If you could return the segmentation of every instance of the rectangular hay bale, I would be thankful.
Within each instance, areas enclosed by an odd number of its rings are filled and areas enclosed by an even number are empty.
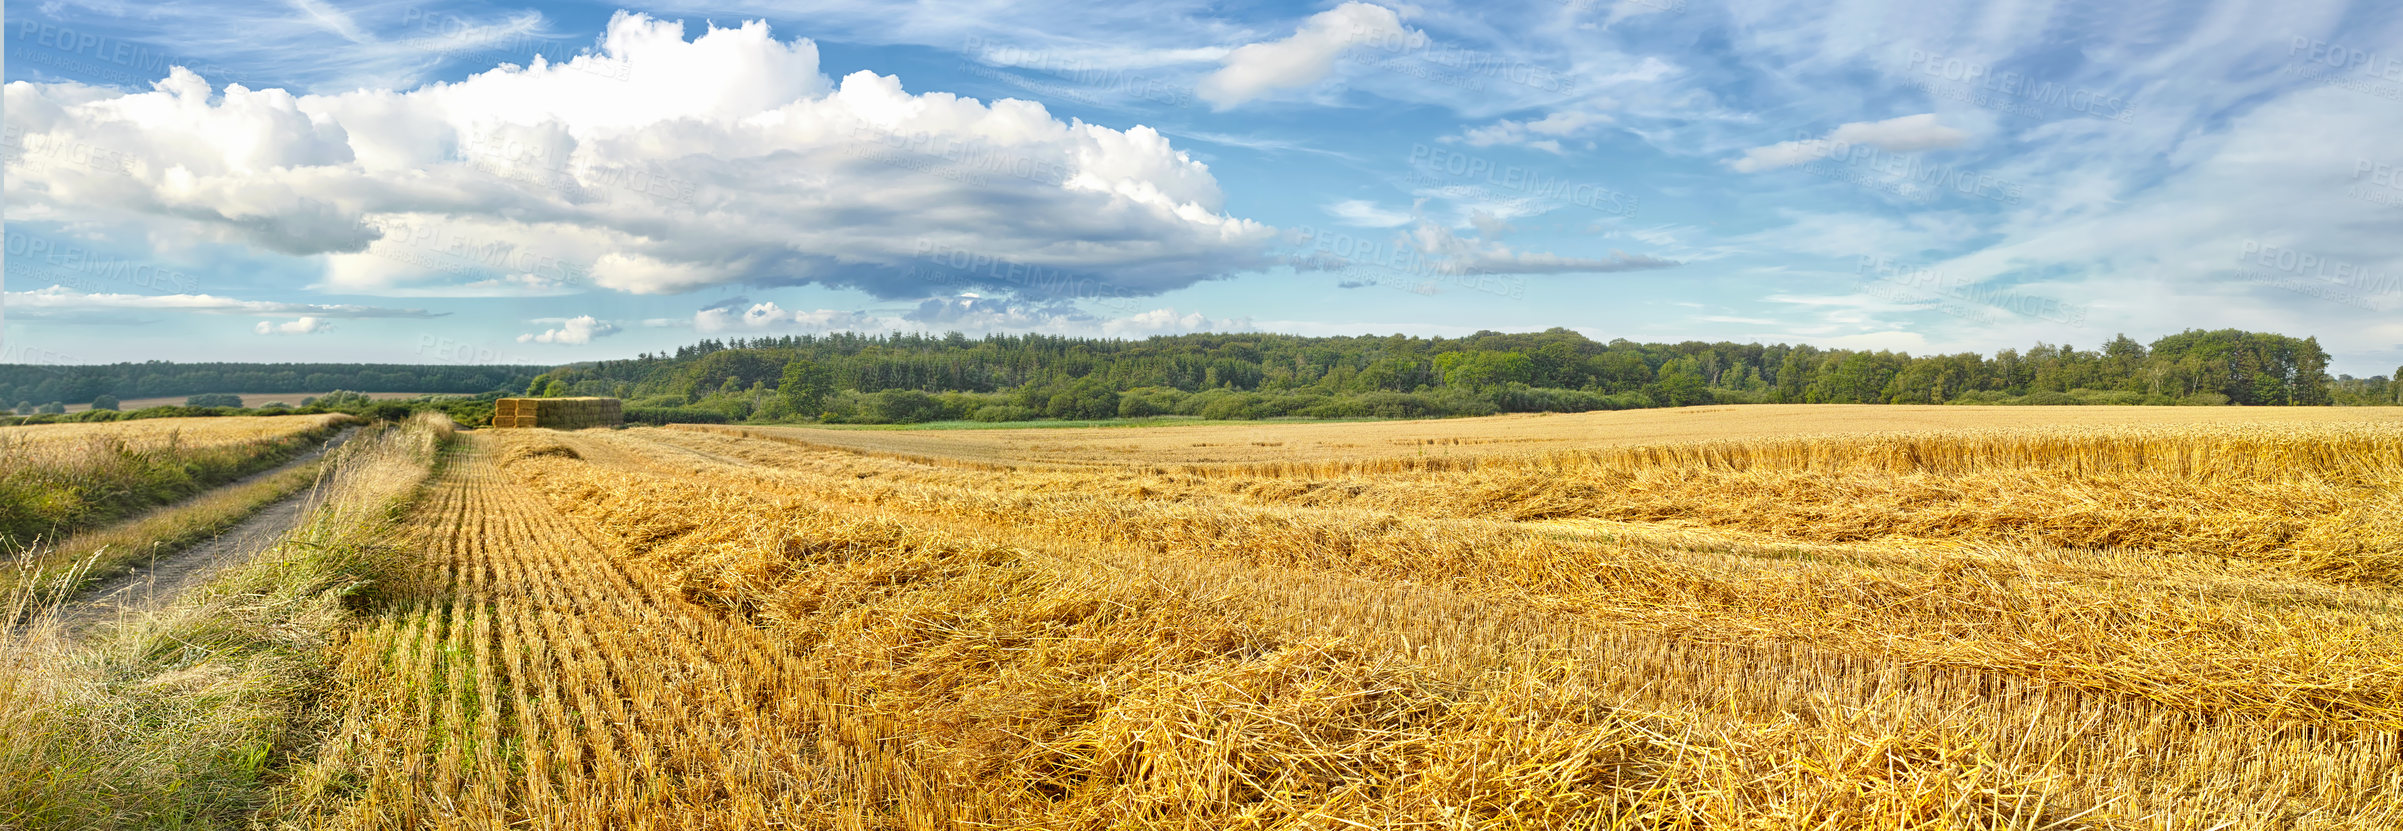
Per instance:
[[[620,399],[597,397],[550,398],[521,398],[500,398],[495,405],[494,426],[576,429],[618,425],[623,423],[623,403]]]

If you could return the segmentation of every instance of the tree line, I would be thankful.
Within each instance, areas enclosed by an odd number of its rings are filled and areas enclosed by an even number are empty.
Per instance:
[[[2024,350],[1926,355],[1780,344],[1602,342],[1559,328],[1535,333],[1481,332],[1470,337],[1311,337],[1257,333],[1181,335],[1129,340],[1027,335],[836,334],[703,341],[665,353],[558,367],[356,364],[131,363],[95,366],[0,366],[0,402],[16,399],[18,413],[58,412],[67,401],[113,408],[121,398],[191,395],[183,409],[241,407],[223,391],[321,389],[472,394],[475,402],[448,401],[443,407],[482,406],[502,394],[614,396],[629,399],[629,418],[639,421],[807,421],[889,423],[960,419],[991,421],[1128,418],[1417,417],[1744,403],[2355,405],[2403,403],[2403,384],[2388,376],[2331,378],[2317,339],[2236,330],[2186,331],[2141,343],[2122,334],[2092,349],[2040,343]]]
[[[320,392],[338,390],[375,392],[478,393],[504,388],[517,389],[548,368],[543,366],[430,365],[339,363],[181,363],[153,361],[96,365],[0,364],[0,402],[85,404],[105,395],[119,400],[247,392]]]
[[[2403,386],[2384,377],[2328,377],[2328,356],[2315,339],[2233,330],[2192,330],[2141,343],[2123,334],[2093,349],[2039,343],[2025,350],[1927,355],[1780,344],[1598,342],[1565,328],[1535,333],[1481,332],[1470,337],[1311,337],[1257,333],[1181,335],[1128,340],[1029,335],[834,334],[704,341],[666,353],[557,368],[531,380],[526,394],[622,396],[637,420],[813,421],[880,423],[944,420],[1100,419],[1179,415],[1219,418],[1318,417],[1419,417],[1541,411],[1577,411],[1723,403],[2302,405],[2403,403]]]

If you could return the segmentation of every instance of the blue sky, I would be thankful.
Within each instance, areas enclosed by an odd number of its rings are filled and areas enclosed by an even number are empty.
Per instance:
[[[2390,5],[2276,2],[2177,5],[1579,0],[1502,4],[564,3],[9,1],[6,5],[6,301],[0,361],[77,363],[151,359],[558,363],[652,352],[697,339],[858,329],[1140,335],[1201,331],[1448,335],[1567,326],[1599,339],[1759,341],[1950,353],[2229,327],[2319,336],[2341,373],[2386,374],[2403,362],[2403,115],[2403,14]]]

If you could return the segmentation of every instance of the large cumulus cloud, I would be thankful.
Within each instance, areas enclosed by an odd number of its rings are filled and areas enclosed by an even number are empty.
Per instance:
[[[1030,269],[1083,276],[1121,293],[1150,294],[1266,263],[1272,229],[1228,214],[1212,173],[1146,126],[1117,129],[1055,118],[1039,103],[907,92],[896,77],[860,72],[836,81],[821,74],[814,43],[775,39],[764,22],[708,30],[688,40],[682,23],[620,12],[594,51],[563,62],[501,67],[455,83],[316,96],[224,86],[179,68],[146,93],[15,82],[5,88],[8,126],[31,149],[8,159],[6,192],[11,219],[151,222],[157,230],[325,260],[321,289],[370,294],[488,293],[493,285],[582,286],[651,295],[730,285],[823,284],[859,288],[881,297],[913,297],[963,288],[959,269],[929,267],[927,252],[958,252],[1023,268],[968,271],[964,282],[1013,292],[1006,275]]]

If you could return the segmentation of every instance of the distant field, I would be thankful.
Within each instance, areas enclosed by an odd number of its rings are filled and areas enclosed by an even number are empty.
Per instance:
[[[1484,456],[1721,439],[1767,439],[1949,429],[2087,426],[2271,425],[2361,423],[2403,428],[2403,409],[2344,408],[1915,406],[1877,405],[1753,405],[1557,414],[1522,414],[1462,419],[1323,423],[1209,422],[1136,429],[1110,427],[972,430],[849,430],[800,427],[717,427],[850,450],[1010,464],[1183,464],[1356,461],[1369,459]]]
[[[351,418],[340,414],[319,414],[226,418],[162,418],[93,423],[40,424],[0,427],[0,454],[56,451],[67,455],[82,454],[94,441],[118,441],[133,449],[164,446],[171,440],[179,447],[189,449],[244,444],[263,439],[279,439],[328,429]],[[65,464],[64,459],[0,456],[28,464]]]
[[[327,395],[331,391],[315,392],[237,393],[247,407],[255,407],[272,402],[280,402],[297,407],[303,399]],[[179,395],[121,400],[119,410],[132,410],[158,406],[181,406],[189,399],[190,395]],[[375,392],[365,394],[372,400],[382,401],[412,398],[430,394],[418,392]],[[70,413],[81,412],[90,409],[89,402],[68,405],[65,410]]]

